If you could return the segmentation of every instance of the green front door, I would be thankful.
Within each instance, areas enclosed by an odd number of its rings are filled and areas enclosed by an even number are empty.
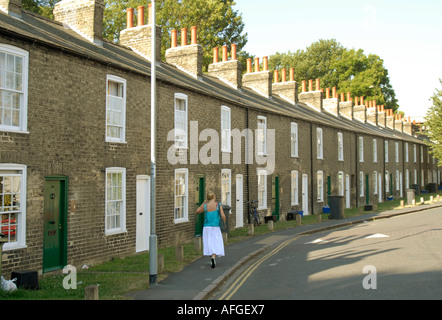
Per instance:
[[[365,196],[366,200],[366,204],[368,205],[370,201],[370,197],[369,184],[369,175],[367,174],[365,178],[366,178],[365,181],[365,185],[366,189],[365,189],[366,194]]]
[[[202,205],[205,199],[205,179],[203,175],[197,175],[196,180],[195,198],[195,202],[196,208],[197,208]],[[202,213],[195,216],[195,237],[202,237],[203,228],[204,222],[204,213]]]
[[[44,194],[44,210],[43,265],[43,272],[51,271],[63,268],[66,264],[67,260],[66,244],[67,238],[66,227],[67,207],[67,178],[61,178],[49,177],[45,179]]]

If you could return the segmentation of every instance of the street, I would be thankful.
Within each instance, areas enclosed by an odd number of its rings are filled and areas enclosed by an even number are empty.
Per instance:
[[[435,208],[419,212],[350,226],[299,237],[287,236],[270,236],[268,241],[273,241],[269,249],[236,272],[213,296],[213,300],[255,300],[344,299],[442,299],[442,208]]]

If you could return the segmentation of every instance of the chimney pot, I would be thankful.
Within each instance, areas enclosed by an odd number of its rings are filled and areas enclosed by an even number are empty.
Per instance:
[[[260,71],[259,62],[259,58],[255,58],[255,72],[259,72]]]
[[[361,96],[360,99],[360,105],[364,105],[364,97]]]
[[[152,3],[149,3],[148,6],[148,25],[152,24],[153,23],[152,19],[153,21],[152,16]]]
[[[340,98],[341,102],[344,102],[345,100],[344,101],[345,95],[343,92],[340,94]]]
[[[193,45],[197,44],[197,26],[192,26],[191,29],[191,44]]]
[[[332,87],[332,96],[333,98],[337,98],[337,96],[336,87]]]
[[[127,24],[126,28],[128,29],[133,27],[133,8],[127,8]]]
[[[286,82],[286,70],[284,67],[282,70],[282,82]]]
[[[253,59],[249,58],[247,60],[247,73],[251,73],[252,71],[252,60]]]
[[[214,47],[213,50],[213,63],[218,63],[219,53],[219,51],[218,47]]]
[[[274,82],[277,83],[279,82],[279,74],[278,70],[274,70]]]
[[[306,81],[304,80],[302,80],[302,92],[306,92],[307,91],[306,88]]]
[[[181,31],[181,46],[187,46],[187,28],[182,28]]]
[[[266,56],[267,57],[263,57],[263,69],[264,71],[268,71],[268,57]]]
[[[347,101],[350,101],[351,99],[351,93],[349,92],[347,92]]]
[[[359,98],[357,97],[355,97],[355,105],[359,105]]]
[[[237,60],[237,45],[235,44],[231,44],[231,59],[233,60]]]
[[[313,81],[311,78],[309,81],[309,92],[313,91]]]
[[[326,99],[330,99],[330,88],[326,88]]]
[[[172,29],[171,32],[171,48],[173,48],[177,47],[177,31],[176,29]]]
[[[137,9],[138,15],[137,26],[141,26],[144,25],[144,6],[138,6]]]
[[[318,92],[320,89],[320,79],[318,79],[320,78],[316,79],[316,86],[315,88]]]
[[[223,62],[227,61],[228,57],[227,59],[227,45],[223,45],[222,48],[222,60]]]
[[[294,81],[294,68],[290,68],[290,81]]]

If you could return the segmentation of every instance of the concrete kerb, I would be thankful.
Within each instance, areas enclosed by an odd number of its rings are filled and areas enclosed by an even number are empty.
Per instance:
[[[312,234],[317,233],[328,230],[340,228],[361,223],[365,221],[374,221],[377,219],[382,219],[394,217],[406,214],[418,212],[438,207],[442,207],[442,204],[436,205],[435,204],[423,207],[415,207],[403,209],[399,212],[385,214],[381,214],[370,217],[362,217],[359,219],[352,221],[348,221],[327,226],[323,227],[315,228],[312,230],[302,231],[293,235],[294,236],[299,236]],[[215,280],[191,300],[205,300],[226,280],[238,269],[247,262],[249,261],[266,250],[270,247],[270,244],[247,255],[240,260]]]

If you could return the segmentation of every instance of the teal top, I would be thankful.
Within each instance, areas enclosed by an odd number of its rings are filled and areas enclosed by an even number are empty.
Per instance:
[[[207,212],[207,206],[208,205],[204,204],[204,210],[205,214],[204,221],[204,227],[219,227],[220,225],[220,218],[219,207],[219,203],[217,203],[217,206],[215,210],[213,211]]]

